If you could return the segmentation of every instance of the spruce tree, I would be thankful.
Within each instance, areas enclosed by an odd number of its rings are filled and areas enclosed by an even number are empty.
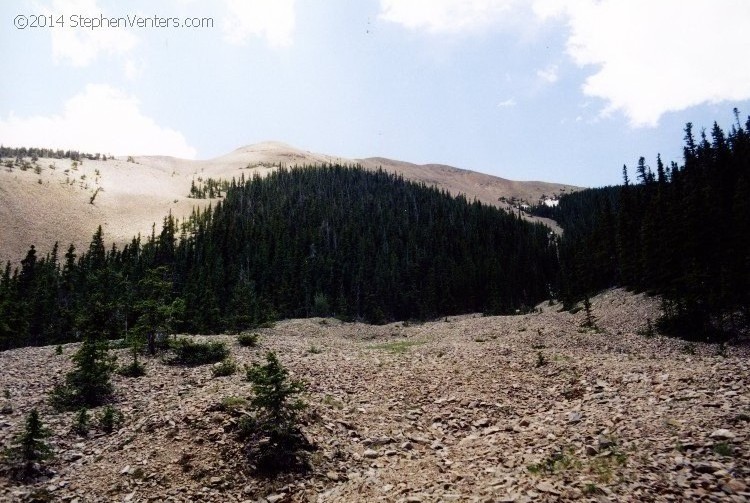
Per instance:
[[[247,419],[241,427],[241,432],[248,441],[247,449],[250,460],[257,471],[274,473],[285,470],[303,470],[307,465],[303,451],[311,447],[299,429],[299,413],[306,405],[297,397],[305,388],[301,381],[289,378],[288,371],[283,367],[274,353],[269,351],[266,356],[266,365],[255,364],[247,369],[247,379],[252,383],[254,395],[250,403],[255,414],[252,419]]]
[[[39,468],[38,464],[52,456],[52,451],[44,439],[48,437],[51,433],[42,425],[38,411],[35,407],[28,415],[25,422],[25,428],[15,439],[11,447],[6,454],[11,464],[15,465],[15,475],[23,479],[27,479],[35,474]]]
[[[75,367],[67,374],[64,384],[58,384],[53,390],[51,400],[52,405],[61,410],[75,409],[83,406],[94,407],[106,402],[113,395],[113,387],[111,381],[111,375],[115,368],[115,356],[109,353],[108,343],[100,338],[93,335],[88,335],[72,358]]]

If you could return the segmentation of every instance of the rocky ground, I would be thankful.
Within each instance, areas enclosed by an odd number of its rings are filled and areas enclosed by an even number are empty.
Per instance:
[[[62,357],[53,347],[20,349],[0,354],[0,446],[9,444],[30,409],[38,406],[44,423],[55,433],[50,439],[55,455],[49,477],[24,486],[0,476],[0,501],[211,501],[215,502],[356,501],[430,502],[437,501],[748,501],[750,497],[750,408],[748,348],[735,346],[718,347],[638,334],[658,316],[657,301],[612,289],[592,300],[600,332],[580,329],[583,313],[560,313],[557,306],[542,306],[542,313],[508,317],[461,316],[428,323],[372,326],[322,319],[290,320],[261,331],[259,348],[240,347],[232,336],[212,336],[228,343],[238,364],[258,362],[272,349],[294,376],[308,382],[304,432],[316,445],[310,474],[268,479],[249,474],[233,430],[243,401],[252,391],[243,373],[213,379],[210,367],[171,367],[156,359],[147,361],[147,376],[135,380],[116,376],[117,406],[126,417],[119,431],[82,438],[70,432],[74,413],[55,413],[46,403],[48,391],[67,371],[76,345],[65,345]],[[122,364],[129,360],[125,350],[119,351]]]

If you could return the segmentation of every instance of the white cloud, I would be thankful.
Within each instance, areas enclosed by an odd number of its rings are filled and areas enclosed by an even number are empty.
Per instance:
[[[115,155],[141,154],[146,155],[169,155],[185,158],[195,158],[197,152],[178,131],[160,126],[150,118],[143,115],[139,109],[139,103],[136,98],[110,86],[88,84],[84,91],[68,100],[61,115],[18,117],[11,112],[7,119],[0,118],[0,137],[7,146],[35,146],[107,153]]]
[[[75,67],[86,67],[95,61],[100,53],[111,55],[124,55],[128,53],[137,45],[138,39],[133,33],[123,28],[102,28],[96,29],[74,28],[69,26],[69,16],[74,15],[93,17],[98,17],[102,14],[107,15],[98,5],[96,0],[53,0],[51,6],[42,9],[46,14],[55,16],[63,15],[66,22],[66,27],[58,27],[49,30],[51,37],[53,57],[56,62],[67,62]]]
[[[536,0],[534,10],[542,19],[564,15],[570,28],[566,51],[580,67],[592,65],[597,69],[584,82],[583,91],[586,95],[604,99],[607,103],[604,114],[621,110],[629,119],[632,126],[655,126],[663,114],[701,104],[750,99],[750,65],[746,64],[750,43],[746,29],[750,14],[750,3],[746,0],[715,0],[711,2],[691,0]]]
[[[295,22],[294,0],[226,0],[226,5],[228,12],[223,24],[224,37],[230,44],[243,45],[250,36],[261,37],[272,47],[286,47],[292,45]]]
[[[380,18],[387,21],[396,23],[413,30],[423,30],[435,34],[456,34],[484,29],[490,26],[507,21],[512,15],[516,6],[523,3],[519,0],[380,0]]]
[[[513,107],[516,105],[516,101],[512,98],[510,98],[500,102],[497,104],[498,108],[506,108]]]
[[[731,102],[750,99],[750,64],[745,63],[750,50],[750,39],[747,35],[747,24],[750,19],[750,0],[715,0],[711,2],[694,0],[380,0],[380,18],[412,30],[436,34],[471,33],[488,29],[497,30],[518,29],[519,23],[528,22],[530,28],[552,18],[564,21],[568,30],[566,51],[576,65],[591,70],[582,87],[584,95],[603,99],[606,103],[602,116],[621,111],[634,127],[655,126],[663,114],[707,103]],[[537,77],[553,84],[559,77],[557,66],[537,70]]]
[[[536,73],[537,77],[548,83],[555,83],[559,78],[557,65],[551,65],[543,69],[538,70]]]
[[[144,66],[142,63],[138,63],[132,59],[128,59],[125,63],[124,67],[124,71],[125,75],[128,80],[136,80],[142,75]]]

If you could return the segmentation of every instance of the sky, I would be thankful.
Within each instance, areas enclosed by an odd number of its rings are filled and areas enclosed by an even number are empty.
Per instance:
[[[517,180],[540,180],[595,187],[620,182],[623,163],[633,168],[642,155],[653,165],[658,152],[664,161],[680,163],[685,123],[709,130],[715,120],[726,130],[734,125],[733,107],[745,118],[750,114],[750,3],[746,0],[165,0],[20,0],[0,2],[0,63],[4,69],[0,93],[0,145],[74,149],[118,155],[164,155],[207,160],[246,145],[269,140],[281,141],[305,150],[353,158],[380,156],[418,163],[441,163]]]

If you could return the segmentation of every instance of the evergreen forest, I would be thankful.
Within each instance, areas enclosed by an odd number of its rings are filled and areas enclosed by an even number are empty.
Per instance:
[[[32,246],[18,269],[7,264],[0,280],[0,348],[74,341],[99,330],[107,339],[172,332],[197,333],[235,332],[279,318],[335,315],[342,319],[382,323],[394,320],[420,320],[469,312],[510,313],[528,310],[548,296],[557,274],[555,243],[547,227],[523,221],[517,216],[382,172],[369,172],[356,167],[331,166],[280,169],[267,177],[231,182],[222,201],[180,222],[167,215],[160,232],[153,231],[149,238],[136,237],[124,247],[106,246],[100,227],[94,234],[88,249],[80,252],[71,245],[64,253],[56,246],[48,256],[38,257]]]
[[[658,155],[655,168],[648,165],[643,157],[639,159],[631,181],[627,166],[623,166],[623,184],[619,186],[590,189],[562,196],[557,207],[536,207],[534,213],[556,220],[565,229],[559,245],[560,259],[559,295],[568,305],[610,286],[625,286],[635,291],[661,295],[663,299],[663,316],[658,324],[661,331],[688,339],[719,342],[734,334],[746,332],[750,318],[750,248],[747,244],[750,233],[750,117],[743,127],[735,110],[736,122],[727,134],[715,122],[710,132],[701,131],[697,138],[690,123],[685,126],[684,163],[665,166]]]
[[[750,250],[746,243],[750,228],[750,117],[743,126],[735,109],[736,122],[727,133],[717,125],[696,135],[691,124],[686,124],[683,164],[664,165],[659,156],[651,167],[642,156],[632,174],[623,166],[623,185],[585,190],[562,196],[558,207],[535,206],[533,213],[556,220],[565,231],[558,237],[542,224],[531,224],[516,215],[389,174],[340,165],[280,169],[264,178],[234,180],[221,186],[222,200],[181,222],[170,216],[146,238],[138,236],[122,248],[107,245],[99,227],[86,250],[58,249],[40,258],[33,245],[18,267],[7,262],[0,276],[0,349],[74,341],[96,332],[110,339],[158,334],[237,332],[281,318],[324,316],[378,323],[400,320],[423,320],[464,313],[507,314],[530,311],[540,301],[559,297],[567,308],[603,289],[616,286],[662,296],[664,315],[657,325],[664,332],[695,340],[722,341],[732,334],[746,333],[750,316]]]

